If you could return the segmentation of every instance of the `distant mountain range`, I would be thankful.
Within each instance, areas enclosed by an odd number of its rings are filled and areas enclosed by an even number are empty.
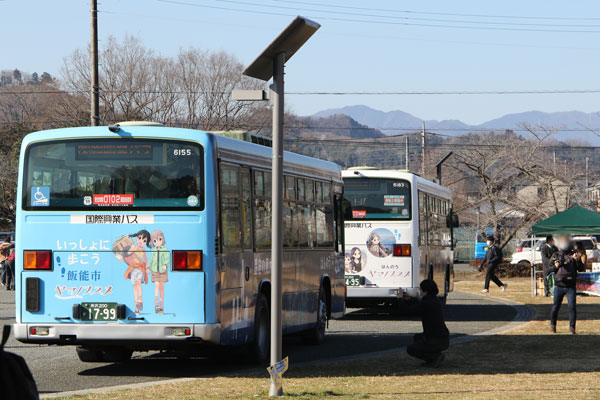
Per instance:
[[[512,129],[518,131],[524,123],[534,127],[543,126],[549,128],[563,129],[552,136],[557,140],[574,140],[586,142],[595,145],[600,145],[600,112],[594,113],[586,113],[578,111],[558,112],[549,113],[538,111],[530,111],[521,113],[508,114],[479,125],[469,125],[457,120],[425,120],[426,130],[434,132],[437,130],[446,135],[458,135],[479,130],[490,131]],[[386,112],[378,110],[362,105],[355,105],[341,108],[329,109],[313,114],[312,118],[325,118],[337,115],[347,115],[359,123],[379,130],[388,135],[421,129],[422,120],[408,113],[398,110]],[[588,128],[597,131],[598,135],[589,131]]]

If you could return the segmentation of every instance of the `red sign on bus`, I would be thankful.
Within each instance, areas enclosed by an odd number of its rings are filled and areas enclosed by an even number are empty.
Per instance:
[[[93,197],[93,204],[102,206],[123,205],[132,205],[134,198],[133,194],[94,194]]]
[[[367,213],[366,210],[352,210],[352,217],[355,218],[366,218]]]

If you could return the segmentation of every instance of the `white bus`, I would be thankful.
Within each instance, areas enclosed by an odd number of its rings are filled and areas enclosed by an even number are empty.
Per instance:
[[[406,297],[418,298],[420,281],[429,277],[437,283],[443,302],[453,287],[452,227],[457,221],[448,217],[451,213],[451,193],[449,189],[404,170],[381,170],[368,167],[356,167],[341,172],[344,182],[345,249],[345,280],[347,288],[346,307],[366,307],[376,305],[396,306]]]

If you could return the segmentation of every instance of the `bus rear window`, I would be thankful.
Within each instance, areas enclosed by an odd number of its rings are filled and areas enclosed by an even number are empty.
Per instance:
[[[55,210],[124,209],[131,208],[152,210],[161,209],[191,209],[202,210],[204,206],[204,153],[202,147],[196,143],[171,140],[105,139],[81,140],[46,142],[33,144],[27,148],[25,158],[23,200],[23,208],[29,210]]]
[[[405,180],[376,178],[346,178],[344,181],[344,215],[347,220],[392,219],[411,220],[411,198],[410,183]]]

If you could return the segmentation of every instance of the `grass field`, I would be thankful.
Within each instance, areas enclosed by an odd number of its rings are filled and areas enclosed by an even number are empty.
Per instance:
[[[488,295],[527,304],[536,312],[532,321],[500,334],[452,345],[447,352],[446,361],[439,369],[426,368],[402,352],[393,352],[381,357],[290,369],[284,376],[284,389],[287,397],[303,399],[497,399],[548,399],[561,398],[600,399],[600,335],[600,299],[591,297],[578,297],[578,335],[568,335],[568,314],[566,303],[561,312],[557,334],[550,334],[548,319],[551,299],[542,297],[531,298],[528,279],[508,279],[509,289],[504,295],[494,286]],[[101,394],[73,397],[79,399],[241,399],[266,397],[269,382],[265,374],[223,378],[200,378],[193,381]],[[456,282],[455,290],[479,294],[482,287],[481,277]]]

